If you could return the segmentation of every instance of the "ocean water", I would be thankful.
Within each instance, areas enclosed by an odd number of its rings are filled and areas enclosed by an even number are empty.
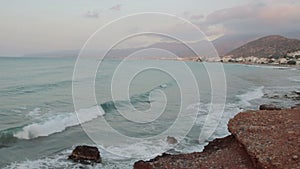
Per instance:
[[[252,109],[258,109],[259,104],[270,103],[285,107],[289,107],[300,102],[293,95],[295,91],[300,91],[300,75],[298,69],[266,66],[256,66],[233,64],[223,64],[226,80],[224,84],[211,84],[211,74],[207,71],[206,66],[211,67],[210,71],[220,71],[216,67],[221,65],[217,63],[182,62],[172,61],[144,60],[133,60],[127,61],[127,70],[119,71],[119,75],[114,74],[120,64],[120,60],[107,60],[99,65],[99,69],[92,75],[84,75],[74,80],[73,76],[76,59],[72,58],[0,58],[0,168],[132,168],[134,162],[151,158],[166,151],[170,153],[183,153],[201,151],[210,140],[228,135],[227,126],[227,121],[240,111]],[[66,159],[75,145],[86,144],[96,146],[100,149],[103,163],[92,166],[83,166]],[[208,119],[207,115],[211,107],[212,98],[222,98],[221,92],[215,89],[212,94],[212,86],[225,86],[226,92],[225,98],[224,111]],[[178,145],[173,146],[167,144],[165,134],[161,137],[154,137],[173,127],[177,119],[179,110],[186,112],[177,127],[192,126],[186,134],[178,129],[166,134],[176,137],[180,141]],[[157,69],[143,70],[130,79],[130,85],[126,83],[127,75],[137,67],[148,68],[153,65],[158,65],[174,71],[169,74]],[[192,75],[183,72],[179,65],[183,63],[188,66],[193,73],[199,94],[199,102],[195,102],[196,93],[193,89],[193,82],[187,77]],[[78,108],[74,104],[73,92],[77,84],[82,84],[81,90],[84,99],[80,100],[83,106]],[[94,97],[89,95],[89,84],[84,84],[94,78]],[[206,127],[217,126],[212,134],[207,133],[203,124],[212,124]],[[116,132],[129,138],[138,138],[134,143],[129,139],[120,139],[112,131]],[[95,60],[86,59],[82,65],[85,65],[84,69],[88,70],[90,64],[94,64]],[[96,104],[90,104],[92,99],[96,99]],[[106,122],[112,129],[105,127]],[[110,94],[114,88],[114,97]],[[124,90],[128,97],[123,96]],[[181,105],[183,99],[185,107]],[[185,89],[180,85],[184,83]]]

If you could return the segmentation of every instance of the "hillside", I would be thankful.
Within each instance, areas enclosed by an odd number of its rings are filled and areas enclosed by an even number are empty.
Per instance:
[[[225,55],[232,55],[233,58],[240,57],[246,57],[253,56],[260,57],[279,58],[284,56],[291,51],[300,50],[300,40],[296,39],[289,39],[285,37],[277,35],[273,35],[269,36],[263,37],[262,38],[252,41],[236,49],[235,49]]]
[[[235,35],[225,35],[213,41],[212,42],[218,52],[220,56],[223,56],[234,49],[243,45],[260,37],[262,36],[260,35],[252,34],[242,35],[239,34]]]

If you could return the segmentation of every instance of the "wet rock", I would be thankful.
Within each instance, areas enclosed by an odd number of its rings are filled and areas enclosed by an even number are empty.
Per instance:
[[[134,167],[132,168],[137,169],[151,169],[154,167],[150,166],[152,165],[144,161],[140,160],[141,161],[138,161],[134,163]]]
[[[259,110],[281,110],[281,108],[271,104],[264,104],[259,106]]]
[[[101,161],[100,153],[97,147],[88,146],[84,145],[79,145],[81,146],[77,146],[73,151],[71,155],[69,155],[69,159],[74,160],[72,161],[83,163],[81,164],[86,164],[101,163],[102,159]]]
[[[300,91],[292,91],[299,96],[300,96]]]
[[[167,139],[168,144],[177,144],[178,142],[176,138],[174,137],[168,136]]]
[[[284,95],[284,98],[294,100],[300,100],[300,92],[298,91],[293,91],[289,93]]]
[[[283,94],[281,93],[272,93],[264,94],[264,96],[262,97],[272,99],[288,100],[300,100],[300,91],[290,91]]]

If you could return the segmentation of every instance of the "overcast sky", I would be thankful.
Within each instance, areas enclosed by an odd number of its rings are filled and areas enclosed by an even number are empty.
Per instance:
[[[88,38],[99,28],[113,20],[123,16],[141,12],[160,12],[172,14],[187,19],[197,26],[212,40],[225,35],[240,34],[279,34],[299,31],[300,27],[300,1],[294,0],[228,0],[224,1],[218,0],[127,0],[34,0],[0,0],[0,19],[1,23],[0,30],[0,56],[14,56],[32,53],[65,50],[73,50],[80,49]],[[171,28],[170,24],[170,31],[178,31]]]

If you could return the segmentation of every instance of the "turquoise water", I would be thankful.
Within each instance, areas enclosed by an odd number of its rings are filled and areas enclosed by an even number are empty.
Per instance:
[[[215,117],[208,122],[218,126],[214,133],[207,138],[199,142],[199,137],[206,115],[209,110],[212,97],[220,97],[218,91],[211,93],[212,86],[205,65],[212,67],[212,70],[218,71],[216,63],[185,62],[194,74],[200,95],[200,101],[196,102],[192,99],[186,99],[184,109],[187,113],[186,118],[180,125],[184,126],[191,125],[191,129],[187,135],[182,135],[181,131],[169,133],[181,140],[177,146],[173,147],[167,144],[164,137],[160,138],[151,138],[172,127],[180,109],[182,97],[193,98],[197,95],[192,89],[193,84],[188,79],[189,74],[184,74],[179,66],[180,62],[169,61],[133,60],[127,62],[127,70],[121,72],[115,83],[117,89],[123,89],[115,93],[117,99],[112,100],[111,91],[112,77],[120,62],[119,60],[107,60],[101,63],[95,76],[83,76],[75,81],[72,80],[75,62],[75,58],[0,58],[0,154],[0,168],[75,168],[81,166],[66,159],[74,146],[80,144],[96,145],[85,131],[86,127],[100,139],[100,144],[96,144],[101,150],[103,164],[98,164],[93,168],[132,168],[134,161],[150,158],[165,151],[172,153],[179,153],[201,151],[204,145],[210,140],[228,135],[227,126],[228,119],[232,118],[238,112],[249,109],[256,109],[261,103],[272,103],[284,107],[288,107],[300,102],[296,99],[280,97],[295,91],[300,91],[299,70],[290,68],[285,68],[241,65],[235,64],[223,64],[226,80],[226,84],[213,84],[226,86],[226,100],[225,109],[220,122]],[[80,101],[86,106],[75,111],[72,95],[72,85],[83,84],[82,91],[88,90],[88,84],[84,84],[90,79],[95,79],[95,96],[97,103],[89,105],[89,96]],[[129,88],[124,82],[128,73],[136,67],[141,66],[148,67],[152,65],[158,65],[174,70],[174,74],[180,77],[187,88],[186,90],[182,89],[175,78],[168,74],[156,69],[152,69],[139,73],[132,79]],[[143,141],[130,142],[116,138],[111,131],[103,127],[105,120],[114,130],[130,138],[141,138]],[[144,120],[148,123],[140,122],[133,122],[122,115],[122,111],[128,114],[134,110],[143,112],[149,110],[150,106],[152,111],[148,114],[136,115],[136,120]],[[164,113],[156,120],[148,122],[146,118],[152,118],[161,108],[159,103],[166,103]],[[96,61],[87,59],[83,63],[85,70]],[[122,97],[121,92],[128,88],[129,98]],[[80,121],[85,125],[81,125],[77,118],[81,116]],[[167,100],[161,100],[163,95]],[[197,117],[191,116],[196,113]],[[275,95],[279,97],[270,97]]]

